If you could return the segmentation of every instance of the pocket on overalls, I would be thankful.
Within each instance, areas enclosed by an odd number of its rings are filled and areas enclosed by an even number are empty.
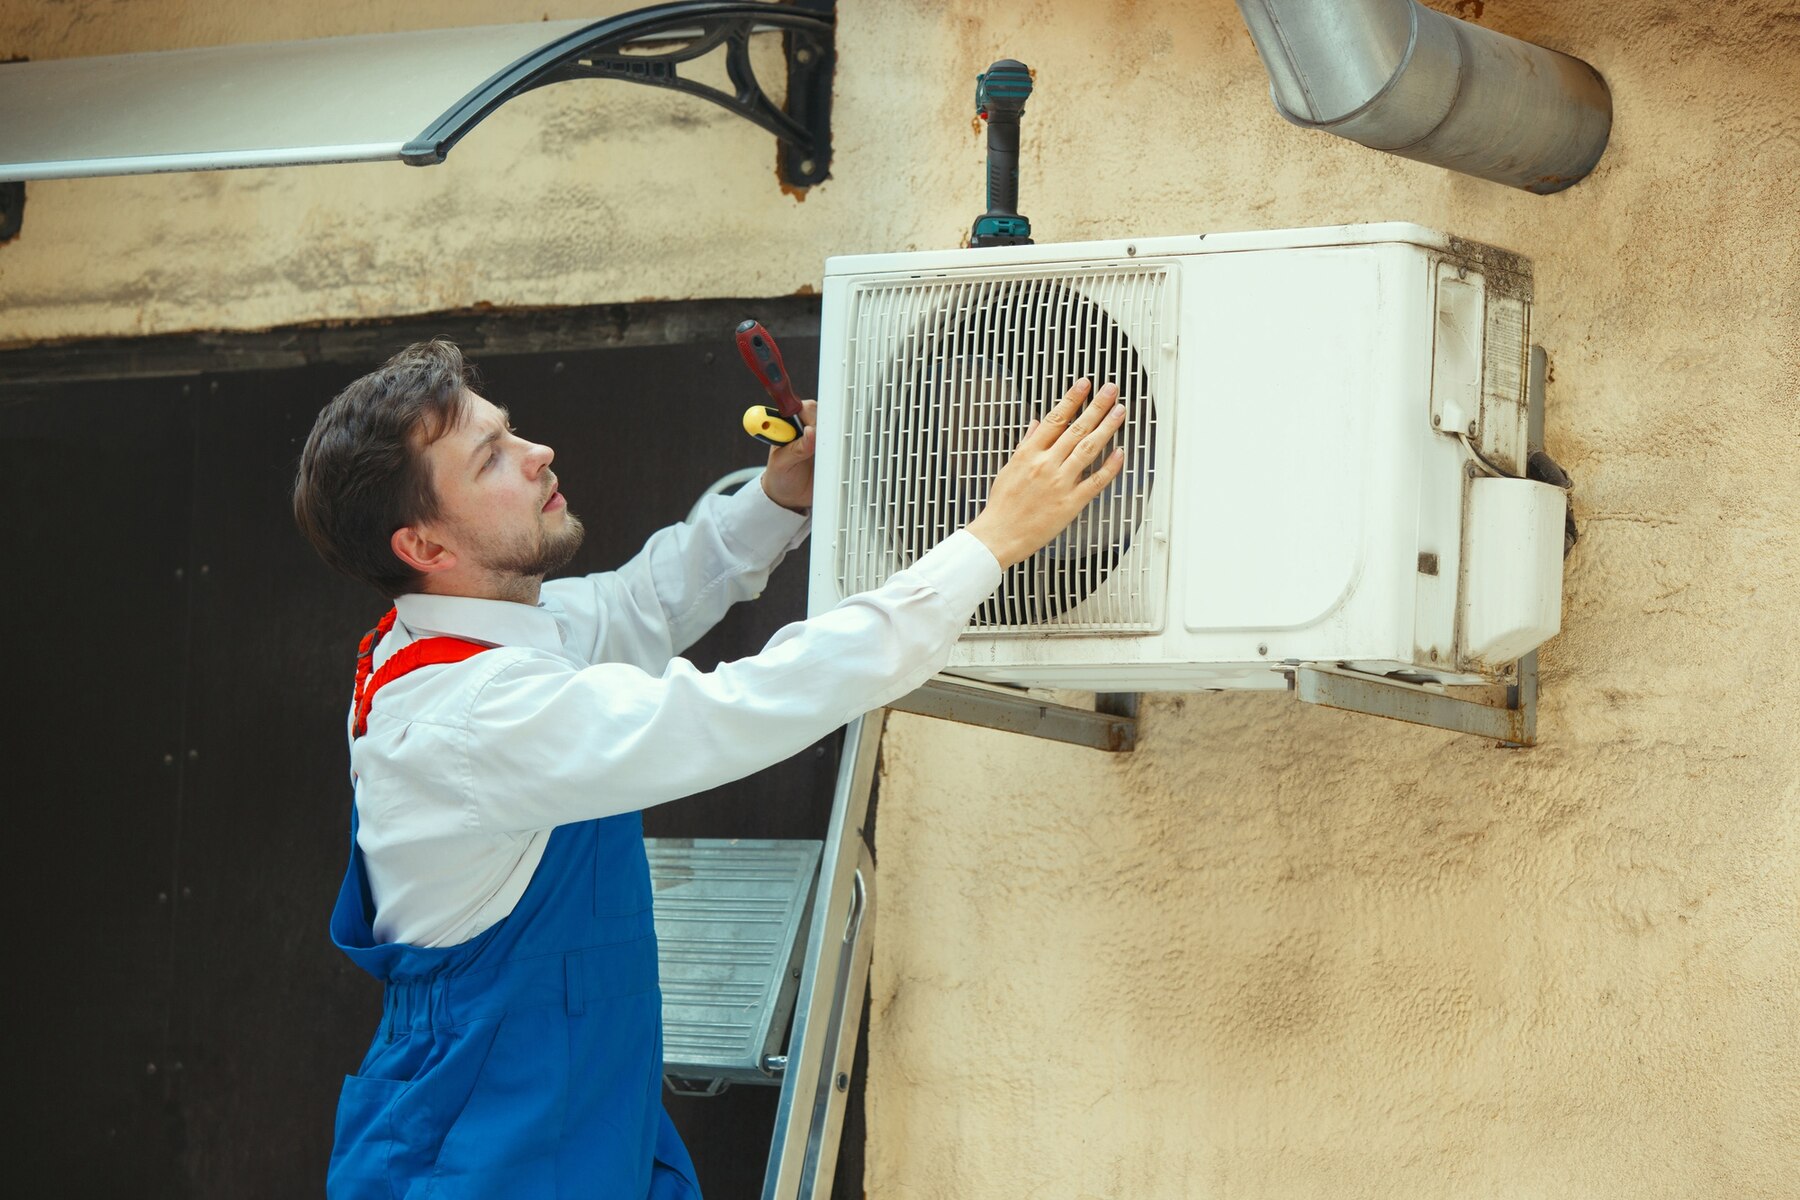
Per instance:
[[[420,1028],[400,1033],[391,1043],[379,1038],[359,1075],[345,1077],[328,1186],[330,1200],[417,1198],[435,1172],[443,1141],[468,1101],[491,1047],[499,1020],[489,1017],[450,1027]]]
[[[466,1197],[533,1197],[557,1195],[558,1150],[563,1127],[569,1075],[567,1020],[561,1006],[511,1012],[499,1018],[490,1048],[463,1104],[445,1133],[428,1196],[445,1200],[461,1200]]]
[[[396,1103],[410,1085],[407,1081],[353,1076],[345,1076],[336,1116],[334,1141],[327,1172],[327,1196],[332,1200],[390,1200],[393,1194],[389,1176],[389,1161],[393,1138],[393,1114]]]

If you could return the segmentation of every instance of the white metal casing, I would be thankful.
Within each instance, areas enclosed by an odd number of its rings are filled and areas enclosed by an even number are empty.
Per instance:
[[[1494,682],[1560,625],[1562,492],[1524,479],[1531,267],[1519,256],[1406,223],[845,257],[827,260],[821,337],[820,412],[809,608],[818,613],[912,560],[936,537],[968,519],[1027,419],[1079,372],[1130,376],[1132,464],[1074,532],[1026,566],[1071,591],[1036,614],[1027,581],[1012,589],[1025,600],[977,622],[956,647],[948,672],[996,682],[1109,691],[1285,687],[1284,665],[1314,662],[1456,683]]]

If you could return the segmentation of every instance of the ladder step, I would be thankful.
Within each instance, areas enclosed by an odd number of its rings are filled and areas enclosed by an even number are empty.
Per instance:
[[[797,972],[823,843],[807,840],[651,838],[645,840],[653,887],[663,1004],[665,1073],[685,1081],[777,1083],[761,1066],[765,1057],[779,1052],[798,987]]]

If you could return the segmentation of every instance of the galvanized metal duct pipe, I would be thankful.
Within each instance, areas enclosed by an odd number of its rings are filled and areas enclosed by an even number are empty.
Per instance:
[[[1280,114],[1294,124],[1329,132],[1377,149],[1542,194],[1562,190],[1588,175],[1600,158],[1610,134],[1612,98],[1597,70],[1578,59],[1447,16],[1412,0],[1236,0],[1271,79],[1272,98]]]

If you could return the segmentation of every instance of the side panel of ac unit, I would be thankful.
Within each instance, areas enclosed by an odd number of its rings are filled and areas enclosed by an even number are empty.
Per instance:
[[[1423,311],[1420,256],[1376,246],[1261,251],[1198,256],[1187,278],[1195,296],[1183,329],[1183,389],[1200,419],[1184,421],[1182,472],[1178,545],[1182,622],[1200,657],[1252,661],[1305,656],[1323,642],[1379,658],[1410,646],[1411,595],[1398,605],[1394,589],[1413,537],[1412,504],[1428,379],[1408,368],[1429,345],[1429,324]]]

